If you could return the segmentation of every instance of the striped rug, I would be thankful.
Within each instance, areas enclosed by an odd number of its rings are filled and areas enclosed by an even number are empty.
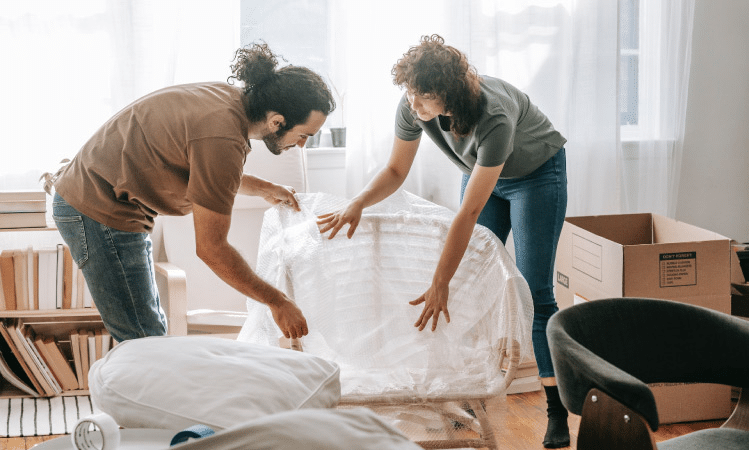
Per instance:
[[[19,437],[70,434],[78,420],[83,417],[100,412],[94,408],[89,396],[83,395],[81,396],[72,396],[45,398],[22,398],[0,399],[0,437]]]

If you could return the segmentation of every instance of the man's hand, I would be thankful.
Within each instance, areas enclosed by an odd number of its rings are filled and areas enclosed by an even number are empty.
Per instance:
[[[301,311],[289,298],[285,296],[284,300],[275,305],[269,305],[273,316],[274,320],[285,337],[292,339],[300,338],[308,334],[308,329],[306,320]]]
[[[290,186],[285,186],[271,183],[269,187],[263,190],[262,196],[269,204],[276,205],[282,203],[287,206],[292,208],[297,211],[301,210],[297,201],[294,195],[296,192],[294,188]]]
[[[219,278],[243,294],[269,306],[272,312],[273,317],[279,328],[287,338],[300,338],[308,333],[307,323],[300,309],[284,293],[268,283],[255,274],[240,253],[228,243],[227,236],[231,221],[231,216],[217,213],[195,204],[193,208],[195,226],[196,252],[199,258],[204,261]]]
[[[430,318],[432,318],[432,325],[431,330],[435,332],[439,318],[440,313],[444,313],[447,324],[450,320],[447,304],[449,290],[448,286],[436,286],[433,284],[422,296],[415,300],[408,302],[412,305],[418,305],[424,302],[424,308],[418,320],[414,325],[421,331],[427,326]]]
[[[360,222],[363,208],[358,202],[351,201],[347,207],[339,211],[322,215],[318,217],[317,224],[321,234],[326,232],[332,230],[328,238],[332,240],[344,225],[349,224],[347,235],[349,239],[353,237],[354,233]]]

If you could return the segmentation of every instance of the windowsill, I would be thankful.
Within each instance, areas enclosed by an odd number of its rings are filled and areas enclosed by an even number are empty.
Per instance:
[[[317,152],[334,153],[345,152],[346,148],[347,147],[305,147],[306,151]]]

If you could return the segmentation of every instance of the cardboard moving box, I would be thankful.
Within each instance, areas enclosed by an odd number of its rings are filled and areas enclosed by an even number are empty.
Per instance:
[[[731,261],[731,299],[731,314],[745,319],[749,321],[749,281],[744,274],[745,265],[745,261],[741,261],[738,256],[738,251],[745,251],[749,250],[749,244],[738,244],[734,243]]]
[[[656,214],[632,214],[574,217],[566,218],[560,238],[556,261],[556,299],[561,309],[577,303],[607,298],[632,297],[668,299],[696,305],[731,314],[731,241],[724,236]],[[651,385],[655,396],[661,423],[719,419],[728,417],[731,412],[731,387],[705,384]]]

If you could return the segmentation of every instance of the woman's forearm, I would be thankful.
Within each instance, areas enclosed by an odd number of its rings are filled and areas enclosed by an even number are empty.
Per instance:
[[[375,176],[355,198],[351,200],[358,203],[363,208],[373,205],[383,200],[392,194],[403,184],[405,177],[401,176],[395,171],[389,167],[386,167],[379,172]]]
[[[476,217],[470,217],[466,214],[462,215],[458,214],[453,221],[448,231],[444,247],[441,254],[433,279],[433,284],[443,286],[448,286],[450,281],[455,274],[466,251],[476,223]]]

